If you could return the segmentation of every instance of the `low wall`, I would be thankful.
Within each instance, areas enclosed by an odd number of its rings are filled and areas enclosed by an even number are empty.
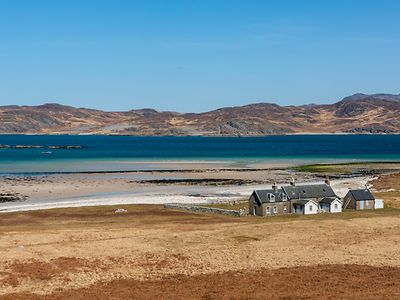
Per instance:
[[[239,217],[247,215],[247,211],[245,209],[235,210],[229,210],[217,208],[208,207],[200,206],[192,204],[187,204],[171,203],[169,204],[164,204],[164,208],[175,209],[184,210],[196,212],[209,213],[219,214],[223,215],[234,216]]]

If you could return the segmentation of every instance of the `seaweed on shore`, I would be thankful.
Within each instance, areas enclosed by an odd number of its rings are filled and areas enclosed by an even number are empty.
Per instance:
[[[0,203],[12,202],[23,201],[27,199],[27,196],[19,194],[20,193],[0,193]]]
[[[234,179],[230,179],[208,178],[210,179],[204,178],[206,179],[160,179],[148,180],[134,181],[130,181],[130,183],[149,184],[163,184],[167,185],[180,184],[187,185],[185,184],[191,185],[195,184],[200,185],[241,185],[252,184],[265,183],[261,181],[252,180]]]

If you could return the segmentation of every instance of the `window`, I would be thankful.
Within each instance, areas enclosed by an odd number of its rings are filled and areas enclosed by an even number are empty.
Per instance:
[[[338,205],[337,202],[334,206],[335,209],[338,209]]]
[[[266,214],[269,215],[270,213],[270,207],[266,207]]]
[[[267,196],[270,201],[273,202],[275,201],[275,195],[274,195],[270,193],[269,192]]]
[[[313,206],[311,204],[309,207],[309,211],[313,211]]]
[[[287,211],[287,206],[285,205],[283,209],[283,212],[286,213]]]
[[[285,193],[281,193],[280,196],[282,200],[283,201],[287,201],[287,195]]]
[[[273,209],[274,214],[278,213],[277,212],[277,208],[276,205]]]

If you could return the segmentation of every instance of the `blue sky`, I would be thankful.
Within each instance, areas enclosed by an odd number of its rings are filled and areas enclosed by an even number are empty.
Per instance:
[[[45,1],[37,0],[0,0],[0,105],[16,104],[33,105],[49,102],[54,102],[81,107],[89,107],[115,111],[149,107],[161,110],[190,111],[204,111],[220,107],[259,102],[276,102],[283,105],[311,103],[329,103],[356,92],[373,93],[377,92],[400,93],[400,23],[398,17],[400,10],[400,1],[336,0],[315,1],[197,0],[130,1],[116,0]]]

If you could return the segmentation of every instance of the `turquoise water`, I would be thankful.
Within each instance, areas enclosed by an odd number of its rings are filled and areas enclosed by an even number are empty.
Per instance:
[[[215,161],[245,163],[269,161],[273,162],[294,161],[298,162],[323,161],[337,161],[381,160],[400,161],[400,135],[301,135],[234,138],[236,137],[143,137],[121,136],[68,136],[60,135],[56,136],[40,135],[0,135],[0,144],[13,146],[18,145],[40,145],[44,147],[39,149],[18,149],[10,148],[0,149],[0,173],[58,172],[123,170],[138,169],[133,162],[156,161]],[[83,149],[45,149],[49,146],[65,146],[67,145],[80,145]],[[50,155],[43,154],[44,151],[51,151]]]

